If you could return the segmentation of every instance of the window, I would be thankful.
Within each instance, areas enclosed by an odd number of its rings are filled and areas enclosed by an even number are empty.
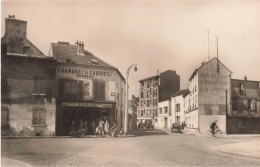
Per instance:
[[[37,75],[36,74],[33,78],[34,82],[34,94],[45,94],[46,86],[45,77]]]
[[[161,115],[162,113],[162,108],[159,108],[159,111]]]
[[[254,100],[248,100],[248,109],[251,110],[256,110],[256,101]]]
[[[144,86],[144,82],[140,82],[140,84],[141,90]]]
[[[148,79],[147,84],[147,88],[150,88],[150,81]]]
[[[140,95],[142,99],[144,97],[143,94],[142,90],[140,93],[142,95]]]
[[[23,48],[23,53],[25,54],[29,54],[30,48],[31,47],[25,46]]]
[[[64,80],[64,98],[68,100],[76,100],[77,98],[77,81],[75,80]]]
[[[147,106],[150,106],[150,100],[147,100]]]
[[[158,115],[157,110],[156,108],[155,110],[155,116],[157,116]]]
[[[180,103],[176,104],[176,112],[180,112],[180,104],[178,104]]]
[[[100,81],[96,81],[95,83],[94,81],[94,96],[95,100],[105,100],[105,82]],[[123,96],[123,93],[121,89],[122,98]],[[123,98],[120,99],[124,100],[123,99]]]
[[[150,91],[147,91],[147,97],[150,97]]]
[[[143,110],[141,110],[141,116],[143,116]]]
[[[245,86],[242,82],[240,85],[240,93],[245,93]]]
[[[164,113],[167,114],[168,112],[168,107],[164,107]]]
[[[32,120],[33,125],[45,125],[45,121],[46,109],[42,107],[33,107],[33,122]]]
[[[84,81],[80,80],[78,82],[78,99],[81,99],[82,101],[83,97],[83,90],[84,90],[83,86],[83,82]]]

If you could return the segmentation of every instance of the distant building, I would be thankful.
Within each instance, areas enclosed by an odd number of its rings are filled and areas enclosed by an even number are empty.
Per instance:
[[[150,120],[155,121],[155,117],[159,116],[158,115],[158,102],[163,102],[161,101],[169,100],[170,96],[180,90],[180,76],[175,73],[177,72],[172,70],[168,70],[164,72],[163,72],[158,75],[157,75],[140,80],[139,102],[138,111],[138,122],[140,122],[144,123],[146,120]]]
[[[158,115],[153,119],[155,119],[154,122],[154,127],[158,129],[167,128],[171,127],[170,126],[169,119],[170,114],[171,116],[170,109],[170,101],[168,100],[164,100],[166,101],[159,102],[158,105]]]
[[[203,64],[193,72],[189,80],[190,82],[189,91],[190,89],[190,94],[185,97],[185,122],[188,128],[192,130],[202,132],[206,132],[209,128],[210,124],[217,119],[219,128],[224,132],[226,132],[226,113],[230,112],[231,108],[230,102],[231,94],[231,76],[232,72],[216,58],[214,58]]]
[[[246,76],[244,80],[233,79],[231,80],[232,100],[232,109],[228,114],[227,128],[227,132],[230,134],[247,134],[245,133],[251,134],[260,133],[260,82],[258,81],[253,81],[247,80]]]
[[[55,68],[56,62],[54,58],[45,56],[34,44],[27,39],[27,23],[26,21],[15,19],[13,16],[5,19],[5,34],[1,41],[2,51],[1,58],[2,62],[1,71],[1,127],[3,136],[32,136],[55,135],[55,117],[56,113],[55,88]]]
[[[128,100],[128,115],[129,113],[128,120],[128,128],[129,130],[133,130],[137,129],[137,110],[139,102],[139,98],[134,96],[135,95],[132,95],[132,99],[130,100]]]
[[[185,97],[190,94],[190,93],[189,89],[184,89],[172,95],[171,98],[170,103],[171,101],[171,113],[169,117],[170,125],[172,125],[172,123],[185,123]]]
[[[96,126],[101,118],[107,120],[112,127],[112,122],[117,122],[120,129],[123,127],[125,102],[125,96],[126,92],[125,89],[126,85],[124,77],[121,74],[118,69],[108,64],[84,49],[84,43],[76,41],[76,44],[70,44],[67,42],[52,43],[49,51],[49,56],[57,58],[58,63],[56,69],[57,98],[56,109],[56,129],[57,135],[69,135],[69,131],[73,120],[78,128],[80,120],[88,122],[89,129],[91,129],[91,124],[94,120]]]

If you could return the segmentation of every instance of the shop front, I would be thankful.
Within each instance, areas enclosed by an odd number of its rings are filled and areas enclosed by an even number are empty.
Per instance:
[[[95,125],[95,128],[100,120],[100,119],[107,120],[109,124],[111,124],[116,121],[115,108],[115,103],[111,103],[111,102],[107,103],[91,102],[59,102],[57,108],[56,127],[56,131],[58,136],[68,136],[71,128],[72,122],[74,122],[76,128],[78,128],[81,121],[87,122],[88,130],[89,128],[88,134],[94,134],[92,126]]]

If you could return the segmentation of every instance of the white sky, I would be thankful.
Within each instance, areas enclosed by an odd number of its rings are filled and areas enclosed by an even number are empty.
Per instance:
[[[216,57],[215,37],[218,36],[219,40],[219,59],[223,63],[233,72],[232,78],[241,79],[247,74],[248,80],[260,80],[260,1],[254,0],[207,0],[171,0],[151,1],[147,0],[121,1],[82,1],[60,1],[56,0],[48,1],[36,0],[26,1],[2,0],[1,21],[1,35],[4,36],[4,19],[10,15],[14,15],[18,19],[27,21],[27,37],[42,51],[47,55],[51,42],[66,41],[72,44],[77,40],[84,41],[86,49],[108,63],[118,68],[125,77],[127,67],[133,64],[138,64],[138,72],[131,71],[129,79],[130,90],[130,94],[138,95],[139,85],[138,80],[151,76],[156,74],[157,69],[161,72],[169,69],[176,70],[181,78],[181,89],[188,88],[188,80],[194,69],[198,67],[207,57],[207,29],[210,29],[210,58]]]

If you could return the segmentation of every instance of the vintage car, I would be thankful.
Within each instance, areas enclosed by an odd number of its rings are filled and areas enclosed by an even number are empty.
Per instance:
[[[173,123],[171,129],[171,133],[182,133],[181,129],[182,131],[182,127],[181,124],[177,123]]]

